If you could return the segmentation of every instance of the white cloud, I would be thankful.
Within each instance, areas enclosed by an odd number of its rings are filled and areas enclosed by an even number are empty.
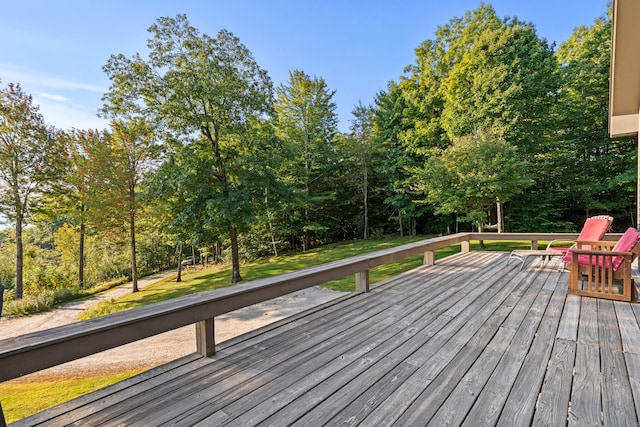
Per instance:
[[[68,100],[64,103],[36,94],[33,98],[35,104],[41,108],[39,110],[44,118],[46,124],[54,126],[59,129],[65,130],[76,129],[103,129],[108,127],[108,121],[97,116],[97,111],[98,107],[89,106],[72,100]]]
[[[33,103],[38,106],[46,124],[54,126],[59,129],[68,130],[73,128],[80,129],[103,129],[108,127],[108,121],[97,116],[98,109],[102,106],[101,97],[108,89],[95,84],[90,84],[59,76],[22,67],[12,64],[0,62],[0,78],[2,87],[11,82],[19,83],[24,92],[33,96]]]
[[[50,88],[61,90],[79,90],[99,93],[101,94],[106,92],[108,88],[97,85],[85,83],[50,74],[40,72],[11,64],[0,62],[0,77],[4,83],[15,82],[23,85],[27,84],[33,86]]]
[[[53,101],[62,102],[68,102],[69,98],[66,97],[61,95],[50,94],[45,92],[42,92],[38,94],[38,95]]]

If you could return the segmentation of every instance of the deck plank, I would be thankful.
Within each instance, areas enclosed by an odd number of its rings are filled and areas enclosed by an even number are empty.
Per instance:
[[[463,422],[475,401],[487,384],[501,361],[505,360],[505,356],[519,330],[506,325],[522,324],[535,298],[539,293],[543,285],[549,278],[549,274],[531,274],[529,283],[524,282],[521,288],[526,290],[509,315],[508,319],[502,325],[485,350],[475,362],[472,368],[465,375],[429,423],[433,425],[459,425]],[[503,365],[500,369],[505,369]]]
[[[601,411],[602,406],[600,397],[601,392],[600,358],[598,328],[598,321],[597,301],[592,298],[582,298],[577,346],[576,351],[575,370],[571,394],[571,406],[569,416],[569,426],[573,427],[586,426],[602,426]]]
[[[476,252],[460,254],[388,279],[365,293],[354,293],[220,344],[214,357],[189,356],[30,417],[15,425],[115,425],[325,425],[568,425],[636,425],[640,416],[640,308],[634,304],[567,295],[567,272],[560,272],[556,261],[519,270],[516,264],[508,265],[505,253]]]
[[[285,378],[276,378],[272,383],[268,377],[264,383],[253,385],[256,391],[243,396],[233,396],[237,401],[230,403],[231,407],[226,407],[225,412],[216,416],[226,420],[230,418],[229,414],[233,412],[233,407],[239,407],[238,412],[245,413],[250,406],[266,400],[273,394],[282,389],[292,390],[289,386],[300,379],[306,372],[304,369],[310,369],[322,366],[322,360],[328,360],[339,355],[322,351],[317,351],[323,359],[307,361],[298,359],[276,363],[270,359],[269,364],[276,365],[276,371],[288,372],[290,374]],[[155,422],[166,421],[173,415],[187,424],[204,416],[208,416],[224,402],[219,396],[219,392],[214,388],[209,388],[200,393],[196,399],[191,399],[190,404],[194,407],[187,412],[178,404],[174,405],[175,411],[167,411],[167,407],[163,409],[163,419],[154,419]],[[406,298],[416,291],[417,287],[414,283],[403,292],[397,292],[394,299],[384,295],[377,305],[382,307],[385,303],[390,306],[395,304],[398,308],[407,301],[412,301],[414,305],[419,306],[430,298],[429,294],[423,295],[424,302],[419,298]],[[324,325],[324,334],[335,334],[350,326],[344,319],[344,314],[334,314],[324,316],[336,325]],[[372,317],[372,310],[365,305],[360,307],[363,318],[354,320],[354,324],[361,323],[358,327],[352,325],[350,334],[356,336],[358,332],[353,328],[370,329],[366,322],[377,323],[376,319]],[[318,340],[327,345],[332,341],[327,337],[319,337]],[[209,398],[216,396],[217,405],[210,405]],[[300,367],[294,371],[287,369],[288,365]],[[308,338],[303,342],[305,347],[309,346]],[[347,311],[353,313],[353,303]],[[347,364],[347,357],[340,361]],[[349,341],[349,336],[341,338]],[[269,382],[269,387],[261,387]],[[378,324],[380,328],[384,324]],[[183,410],[183,414],[178,413]]]
[[[329,381],[319,386],[317,385],[326,378],[318,377],[315,372],[309,384],[315,387],[311,397],[308,390],[291,387],[265,401],[264,403],[249,411],[244,412],[241,417],[234,421],[231,425],[244,425],[253,423],[266,417],[271,417],[270,422],[276,425],[284,424],[295,420],[297,416],[301,416],[308,410],[308,406],[327,395],[333,394],[337,388],[346,383],[355,374],[360,374],[362,370],[371,366],[372,362],[386,356],[396,360],[406,360],[406,354],[398,356],[396,352],[401,351],[412,353],[424,343],[424,338],[430,338],[440,332],[442,328],[450,324],[451,319],[443,313],[447,307],[455,302],[450,296],[459,293],[460,289],[446,287],[445,292],[451,293],[448,299],[443,301],[430,300],[427,307],[432,307],[434,311],[430,308],[429,313],[431,324],[419,327],[419,333],[409,336],[401,336],[391,342],[387,342],[384,347],[372,354],[368,354],[360,361],[354,361],[354,367],[348,372],[337,376],[338,381]],[[278,410],[284,408],[286,404],[286,411],[275,415]],[[462,287],[467,285],[463,280],[458,285]],[[417,306],[423,306],[422,301]],[[274,406],[273,401],[279,402]],[[495,268],[500,271],[500,266]],[[484,275],[486,272],[478,272]]]
[[[633,400],[631,387],[622,350],[622,341],[615,313],[613,301],[598,300],[598,322],[600,341],[602,380],[602,407],[605,426],[618,426],[635,425],[637,421],[634,413],[627,409],[635,408]]]
[[[468,426],[483,425],[496,425],[505,403],[523,365],[532,343],[535,338],[546,309],[552,296],[546,285],[547,281],[551,280],[557,283],[559,279],[557,276],[551,275],[539,283],[540,289],[534,293],[530,293],[530,298],[535,297],[532,301],[522,300],[519,309],[525,312],[524,320],[518,322],[519,316],[510,319],[504,324],[512,327],[517,326],[514,339],[489,380],[476,399],[463,424]]]
[[[533,425],[540,426],[547,426],[564,425],[567,421],[571,390],[572,378],[572,372],[575,360],[576,346],[576,341],[557,338],[554,344],[551,356],[539,398],[533,421]]]
[[[553,345],[554,338],[556,334],[567,290],[565,286],[557,286],[549,301],[533,341],[503,409],[497,425],[501,426],[528,425],[533,417],[535,405]]]
[[[512,331],[500,327],[524,292],[524,288],[512,288],[505,285],[500,292],[479,312],[472,315],[464,327],[464,331],[469,335],[473,333],[472,338],[465,342],[460,340],[465,334],[456,334],[457,340],[450,340],[435,357],[427,361],[423,368],[427,377],[431,377],[437,372],[434,379],[402,416],[398,421],[399,425],[412,424],[429,420],[439,409],[462,378],[475,363],[482,353],[491,360],[493,353],[503,352],[506,347],[506,342]],[[497,342],[493,347],[488,344],[497,334]],[[452,404],[457,407],[459,402],[455,395]],[[484,368],[488,367],[483,359],[481,363]],[[473,327],[483,321],[479,328]]]

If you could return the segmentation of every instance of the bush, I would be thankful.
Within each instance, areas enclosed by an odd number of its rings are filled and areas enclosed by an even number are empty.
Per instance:
[[[22,316],[47,310],[54,305],[55,297],[55,291],[46,290],[37,295],[25,295],[22,299],[9,302],[3,306],[3,316]]]
[[[82,289],[78,287],[74,287],[55,289],[45,289],[36,294],[25,294],[22,300],[14,300],[14,290],[5,290],[4,295],[4,301],[2,313],[3,316],[24,316],[52,309],[54,305],[63,303],[98,293],[126,283],[128,280],[125,276],[109,281],[88,289]]]
[[[94,318],[122,311],[116,300],[112,298],[108,300],[103,301],[92,306],[80,314],[77,320],[85,320]]]

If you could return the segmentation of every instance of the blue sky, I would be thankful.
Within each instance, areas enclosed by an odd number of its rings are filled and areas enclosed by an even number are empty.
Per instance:
[[[348,131],[353,107],[361,100],[365,104],[373,102],[376,93],[385,88],[389,80],[397,80],[406,66],[414,62],[414,50],[422,41],[433,38],[437,27],[478,7],[481,1],[461,0],[327,0],[323,1],[285,0],[185,0],[179,1],[153,0],[0,0],[0,80],[3,88],[10,82],[20,83],[24,91],[33,95],[47,123],[62,129],[106,128],[106,122],[95,116],[110,83],[102,69],[111,54],[124,54],[129,57],[137,52],[144,53],[149,34],[146,30],[160,17],[186,13],[191,24],[202,32],[213,36],[222,28],[232,31],[253,54],[258,64],[268,72],[275,85],[287,82],[289,70],[300,69],[310,75],[324,78],[329,88],[334,90],[341,131]],[[540,37],[558,45],[569,38],[574,28],[580,25],[590,26],[596,18],[606,13],[607,0],[489,0],[500,17],[514,16],[534,24]]]

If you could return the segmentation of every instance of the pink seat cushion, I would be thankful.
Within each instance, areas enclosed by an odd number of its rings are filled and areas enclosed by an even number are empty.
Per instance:
[[[630,252],[636,245],[640,239],[640,232],[631,226],[630,228],[628,228],[612,250],[614,252]],[[614,257],[613,266],[614,271],[616,271],[623,261],[623,257]]]
[[[630,252],[640,240],[640,232],[630,226],[612,249],[613,252]],[[590,265],[589,255],[580,254],[578,257],[578,265]],[[624,258],[620,256],[613,257],[613,270],[616,271],[623,262]],[[608,267],[610,257],[598,257],[598,267]],[[572,262],[572,255],[570,251],[563,259],[564,262]]]

